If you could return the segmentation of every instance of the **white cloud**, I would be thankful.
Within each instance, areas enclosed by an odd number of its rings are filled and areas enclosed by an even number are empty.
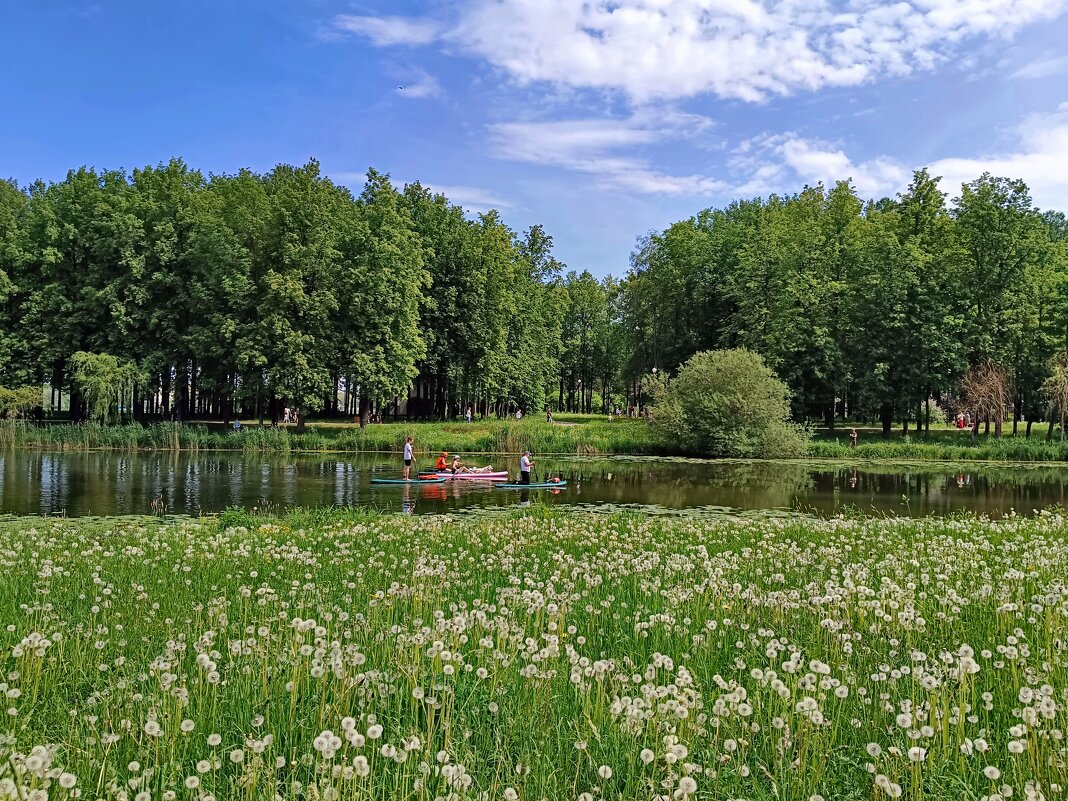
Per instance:
[[[976,178],[984,172],[989,172],[997,176],[1022,179],[1027,183],[1036,204],[1041,207],[1068,210],[1068,102],[1064,102],[1054,112],[1031,115],[1015,131],[1019,141],[1016,148],[1007,152],[968,158],[948,158],[937,161],[930,165],[931,174],[943,176],[942,188],[953,196],[957,195],[962,184]]]
[[[694,138],[712,126],[712,121],[705,117],[662,109],[655,112],[647,109],[624,119],[585,119],[545,122],[513,122],[491,125],[490,134],[495,155],[500,158],[562,168],[591,175],[603,186],[650,194],[693,195],[709,194],[723,188],[725,184],[701,175],[672,175],[655,170],[646,159],[620,154],[623,150],[657,143],[667,139]]]
[[[1061,74],[1068,71],[1068,56],[1038,59],[1025,65],[1014,72],[1013,77],[1024,79],[1039,79]]]
[[[907,187],[914,169],[922,165],[905,164],[893,157],[885,156],[854,162],[841,147],[789,133],[755,138],[741,143],[732,154],[728,165],[735,180],[729,190],[729,195],[749,197],[777,192],[796,192],[802,183],[830,185],[839,180],[851,178],[861,197],[874,198],[894,195]],[[1068,105],[1067,101],[1052,112],[1031,116],[1014,129],[1017,144],[1006,151],[971,157],[944,158],[927,165],[931,175],[942,177],[941,188],[952,197],[958,195],[961,185],[989,172],[997,176],[1022,179],[1028,184],[1036,204],[1044,208],[1068,209]]]
[[[421,183],[434,194],[441,194],[446,196],[450,202],[463,206],[466,211],[477,213],[485,213],[493,209],[502,210],[512,208],[514,204],[490,191],[482,188],[459,185],[428,184]]]
[[[349,34],[364,36],[377,46],[412,45],[425,45],[435,40],[440,32],[441,26],[433,20],[394,16],[381,17],[348,15],[339,15],[333,19],[329,32],[334,35]]]
[[[829,86],[848,86],[929,69],[954,56],[958,43],[976,37],[1006,38],[1025,25],[1057,16],[1068,8],[1068,0],[914,0],[891,2],[868,0],[533,0],[474,0],[455,10],[459,21],[449,27],[428,18],[343,17],[345,30],[367,36],[376,44],[426,44],[437,36],[501,68],[521,83],[544,81],[569,87],[619,90],[637,102],[710,93],[749,101]]]

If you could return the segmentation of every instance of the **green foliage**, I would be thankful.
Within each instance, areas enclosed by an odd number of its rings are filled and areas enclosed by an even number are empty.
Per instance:
[[[71,358],[71,368],[74,384],[85,399],[90,409],[91,417],[99,423],[103,424],[118,418],[120,406],[125,406],[129,399],[128,392],[139,375],[135,366],[106,353],[92,353],[80,351],[73,354]]]
[[[742,349],[697,353],[680,368],[677,376],[659,393],[651,418],[655,430],[678,450],[712,456],[778,458],[801,456],[805,451],[805,435],[789,421],[789,391],[758,354]]]
[[[1063,214],[1035,211],[1024,183],[985,175],[963,186],[950,205],[936,178],[921,169],[902,196],[864,203],[849,183],[806,188],[797,195],[737,202],[723,209],[708,209],[640,242],[624,290],[624,331],[633,332],[626,375],[638,381],[655,366],[670,369],[701,350],[744,347],[759,353],[789,386],[795,419],[843,417],[880,420],[888,432],[893,420],[915,421],[927,398],[957,394],[959,381],[969,367],[991,358],[1012,374],[1016,411],[1032,420],[1047,413],[1040,387],[1049,373],[1049,358],[1068,345],[1068,251]]]
[[[19,387],[11,389],[0,386],[0,417],[9,419],[25,417],[32,410],[40,408],[42,401],[42,387]]]

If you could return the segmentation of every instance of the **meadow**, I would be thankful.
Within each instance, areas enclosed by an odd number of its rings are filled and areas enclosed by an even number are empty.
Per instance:
[[[524,514],[489,519],[411,518],[351,512],[295,512],[281,519],[234,511],[215,519],[17,519],[0,523],[0,645],[4,710],[0,731],[0,799],[83,798],[134,801],[189,799],[527,799],[672,799],[1058,799],[1068,786],[1068,519],[1049,513],[1030,519],[707,520],[561,515],[535,506]]]

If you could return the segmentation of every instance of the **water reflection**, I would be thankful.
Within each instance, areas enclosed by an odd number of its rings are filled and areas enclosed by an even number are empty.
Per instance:
[[[997,515],[1013,509],[1022,514],[1068,501],[1068,468],[984,465],[966,468],[924,465],[881,466],[758,462],[701,462],[681,460],[540,460],[548,475],[558,475],[569,483],[564,490],[500,491],[487,481],[456,481],[415,487],[370,484],[371,476],[396,476],[400,467],[382,456],[277,457],[235,454],[196,454],[60,453],[0,451],[0,513],[70,515],[151,513],[154,509],[191,514],[220,511],[231,506],[367,506],[416,514],[468,508],[498,508],[539,502],[607,509],[649,505],[667,509],[805,510],[824,514],[850,509],[868,513],[913,515],[948,514],[967,509]]]

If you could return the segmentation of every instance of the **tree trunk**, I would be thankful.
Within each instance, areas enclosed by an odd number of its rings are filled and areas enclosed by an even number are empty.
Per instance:
[[[305,424],[306,420],[304,410],[297,410],[297,417],[296,434],[303,434],[305,431]]]
[[[891,435],[893,417],[892,408],[887,404],[882,404],[880,411],[880,418],[882,426],[883,437],[889,439]]]
[[[1033,421],[1034,420],[1028,419],[1026,423],[1025,436],[1028,440],[1031,436],[1031,432]]]
[[[369,399],[362,394],[359,399],[359,423],[361,429],[367,427],[369,420],[369,408],[370,404]]]

